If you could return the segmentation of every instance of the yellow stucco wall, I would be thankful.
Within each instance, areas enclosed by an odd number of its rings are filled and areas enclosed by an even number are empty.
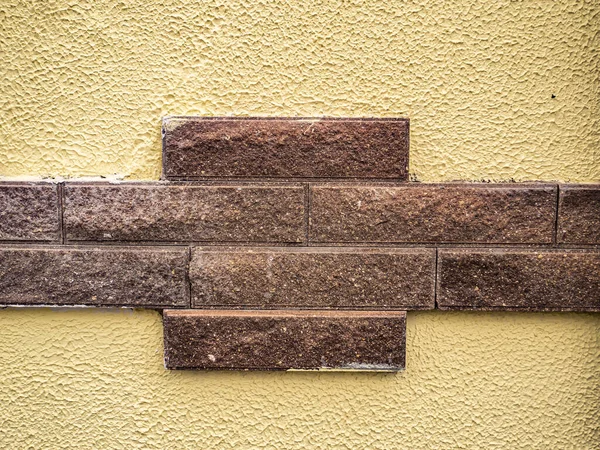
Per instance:
[[[256,115],[409,116],[411,120],[411,171],[419,180],[440,181],[458,179],[600,181],[600,2],[572,0],[450,1],[192,1],[12,1],[0,2],[1,55],[0,177],[50,176],[55,177],[114,176],[137,179],[157,179],[160,169],[160,117],[167,114]],[[435,311],[408,314],[407,372],[398,375],[285,373],[173,373],[163,369],[160,316],[153,311],[8,309],[0,311],[0,448],[21,449],[339,448],[344,449],[600,449],[600,314],[452,313]]]
[[[0,314],[0,365],[3,371],[0,380],[0,448],[13,449],[287,449],[568,449],[587,450],[599,448],[600,320],[596,314],[418,312],[408,314],[407,371],[401,374],[169,372],[163,368],[160,315],[154,311],[88,311],[6,310]]]
[[[160,172],[160,117],[167,114],[202,115],[408,116],[412,119],[411,172],[422,181],[437,181],[494,179],[583,181],[600,180],[600,2],[593,0],[365,0],[193,1],[158,0],[30,1],[4,0],[0,5],[2,103],[0,173],[6,176],[94,176],[99,175],[154,179]]]

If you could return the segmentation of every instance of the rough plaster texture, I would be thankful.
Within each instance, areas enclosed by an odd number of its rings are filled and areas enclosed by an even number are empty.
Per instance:
[[[600,3],[596,1],[467,0],[299,1],[258,2],[249,0],[192,2],[176,1],[121,2],[116,0],[28,2],[9,0],[0,4],[1,101],[3,116],[0,125],[0,176],[117,176],[155,180],[160,174],[160,118],[165,115],[396,116],[412,118],[410,172],[423,181],[496,179],[581,181],[600,180],[600,52]]]
[[[1,64],[0,176],[117,176],[157,180],[160,173],[160,117],[169,114],[223,115],[398,116],[411,117],[411,172],[422,181],[445,181],[459,179],[600,181],[600,55],[600,2],[573,0],[550,1],[392,0],[385,2],[300,1],[278,2],[116,2],[25,2],[10,0],[0,4]],[[423,312],[408,314],[407,371],[399,375],[303,373],[266,374],[169,372],[163,369],[160,315],[149,311],[0,309],[0,448],[25,449],[335,448],[346,449],[600,449],[600,314]]]
[[[600,315],[580,313],[499,313],[409,312],[407,334],[407,370],[401,374],[170,372],[163,368],[161,320],[158,312],[121,310],[7,310],[0,311],[0,366],[3,374],[0,380],[0,448],[23,449],[181,449],[185,448],[248,449],[563,449],[591,450],[600,448],[599,412],[600,408]]]

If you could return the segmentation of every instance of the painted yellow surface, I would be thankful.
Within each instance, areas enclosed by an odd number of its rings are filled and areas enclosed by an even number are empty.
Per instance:
[[[402,374],[170,372],[163,369],[160,314],[151,311],[95,310],[52,311],[40,310],[6,310],[0,313],[0,365],[3,371],[0,380],[0,448],[7,449],[318,449],[566,449],[591,450],[600,448],[600,315],[587,314],[418,312],[408,315],[407,371]]]
[[[420,180],[523,180],[600,181],[600,2],[575,0],[251,1],[61,1],[29,2],[10,0],[0,3],[1,63],[0,177],[45,176],[58,177],[109,176],[137,179],[157,179],[160,171],[160,117],[166,115],[410,116],[411,120],[411,173]],[[216,373],[170,372],[163,369],[161,316],[152,311],[0,309],[0,448],[15,449],[301,449],[600,449],[600,314],[410,312],[408,318],[407,371],[399,375],[311,373]]]
[[[111,176],[156,179],[160,171],[160,117],[166,115],[406,116],[412,119],[410,171],[422,181],[477,180],[523,180],[600,181],[600,2],[592,0],[277,0],[271,1],[241,0],[160,0],[29,1],[7,0],[0,3],[0,65],[2,116],[0,123],[0,176]]]

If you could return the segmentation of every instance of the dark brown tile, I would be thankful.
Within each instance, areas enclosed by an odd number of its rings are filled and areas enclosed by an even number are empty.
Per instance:
[[[57,185],[53,184],[0,183],[0,240],[11,241],[59,241],[59,226]]]
[[[172,185],[155,183],[151,184],[87,185],[65,185],[64,220],[67,241],[140,241],[187,242],[191,241],[208,242],[255,242],[302,243],[305,239],[304,187],[300,185],[258,186],[242,184],[232,185]]]
[[[309,308],[428,309],[434,308],[435,249],[376,249],[314,248],[271,249],[267,248],[235,249],[194,249],[190,269],[193,307]]]
[[[440,249],[438,259],[438,294],[437,301],[440,309],[501,309],[587,311],[600,310],[600,252],[577,250],[524,250],[502,249]]]
[[[174,247],[167,249],[156,247],[150,249],[141,247],[129,248],[84,248],[62,247],[49,248],[35,247],[2,247],[0,251],[0,305],[82,305],[105,306],[174,307],[189,307],[189,295],[186,275],[188,250]]]
[[[560,186],[559,214],[557,240],[559,244],[587,245],[600,245],[600,185]]]
[[[463,184],[430,185],[422,184],[400,185],[355,185],[348,184],[336,186],[318,185],[311,186],[310,241],[316,243],[433,243],[552,244],[556,204],[556,187],[547,185],[497,185]]]
[[[273,311],[188,310],[174,311],[164,310],[165,367],[172,369],[277,370],[302,369],[306,370],[325,369],[379,371],[395,371],[403,369],[405,364],[405,345],[406,313],[398,311],[393,312],[353,311]]]
[[[277,119],[255,118],[231,118],[173,117],[164,119],[163,173],[166,178],[366,178],[406,180],[408,167],[409,135],[409,122],[405,119],[355,119],[283,118]]]

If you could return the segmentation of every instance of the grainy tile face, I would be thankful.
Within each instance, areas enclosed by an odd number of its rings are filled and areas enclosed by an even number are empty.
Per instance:
[[[438,306],[442,309],[513,309],[536,310],[600,310],[600,252],[580,250],[520,250],[498,249],[440,249],[438,259]]]
[[[302,369],[308,370],[321,369],[371,370],[396,371],[405,367],[405,344],[406,312],[308,311],[237,311],[218,310],[212,311],[187,310],[175,311],[165,310],[163,315],[166,368],[174,369],[277,370]]]
[[[409,133],[409,122],[404,119],[389,120],[279,119],[186,118],[165,118],[164,129],[163,169],[166,178],[334,178],[368,178],[406,180],[408,167]]]
[[[310,308],[417,309],[434,309],[435,249],[370,249],[366,248],[350,249],[337,248],[249,249],[210,249],[194,248],[190,269],[193,307]]]
[[[15,241],[25,240],[36,241],[59,241],[59,224],[57,186],[49,184],[45,185],[0,183],[0,240]]]
[[[560,186],[560,193],[558,229],[557,237],[558,243],[565,244],[600,245],[600,185],[582,185],[580,186]]]
[[[552,244],[556,204],[556,186],[454,185],[392,185],[362,186],[349,184],[336,186],[316,185],[311,187],[310,240],[315,243],[493,243]]]
[[[67,241],[156,241],[179,242],[195,241],[206,242],[249,242],[300,243],[305,240],[304,189],[301,185],[270,186],[236,185],[163,185],[159,184],[129,185],[65,185],[64,220]]]
[[[186,278],[187,250],[174,247],[170,249],[133,247],[129,248],[108,247],[102,248],[83,248],[61,247],[51,248],[31,247],[27,248],[3,247],[0,251],[0,305],[83,305],[104,306],[189,307],[189,295]]]

